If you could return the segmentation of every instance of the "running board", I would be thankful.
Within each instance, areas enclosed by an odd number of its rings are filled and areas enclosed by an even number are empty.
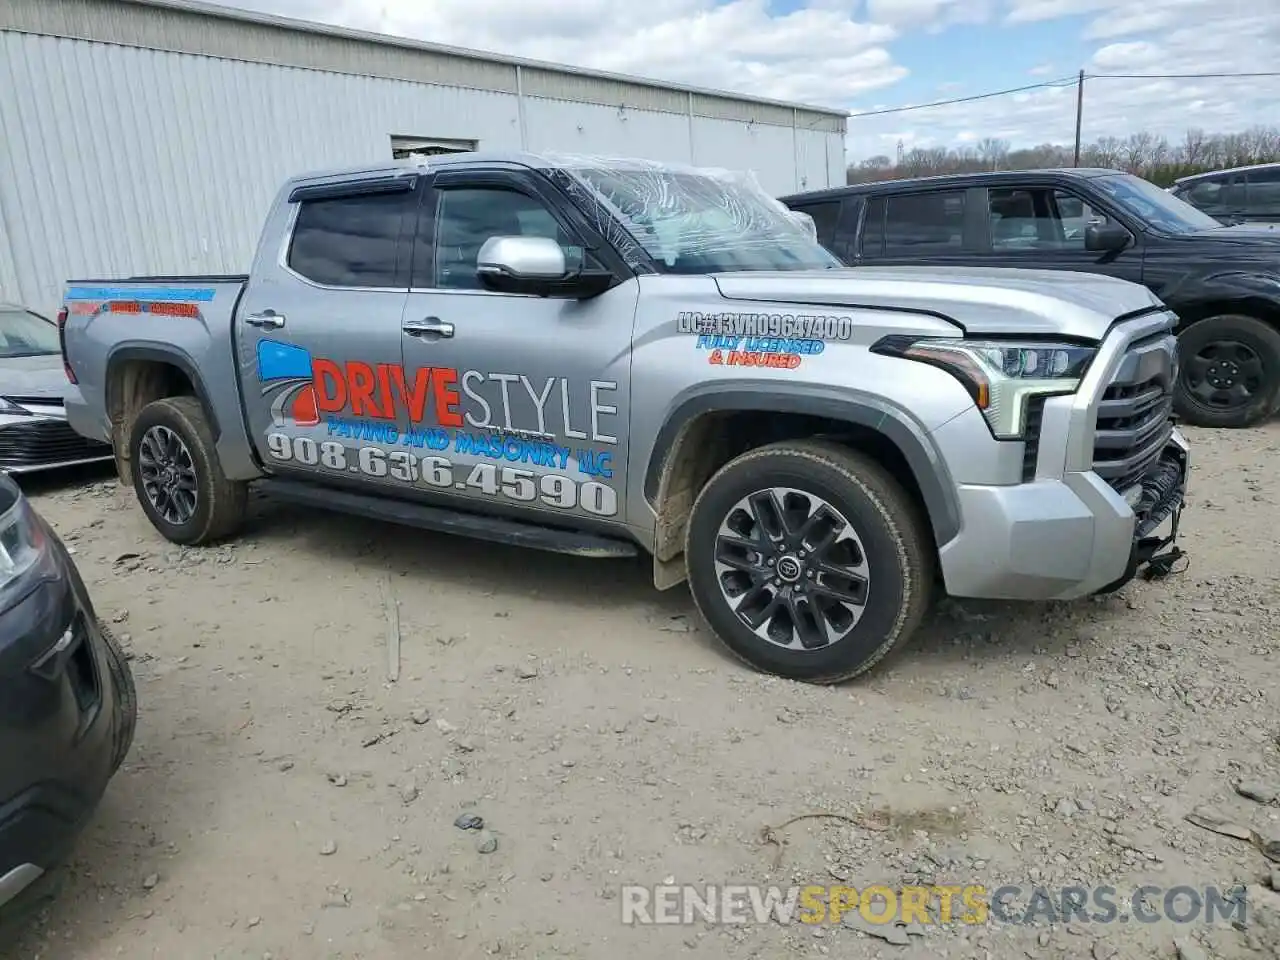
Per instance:
[[[256,481],[254,487],[275,498],[300,504],[433,531],[567,555],[604,559],[632,557],[638,554],[638,548],[630,542],[597,535],[548,527],[516,520],[457,511],[400,500],[373,496],[277,478]]]

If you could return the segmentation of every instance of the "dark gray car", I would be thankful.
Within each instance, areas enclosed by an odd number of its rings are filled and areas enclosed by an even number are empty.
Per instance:
[[[108,445],[79,436],[66,423],[63,395],[68,383],[60,353],[59,333],[55,324],[36,313],[16,305],[0,303],[0,468],[16,474],[109,459],[112,451]]]

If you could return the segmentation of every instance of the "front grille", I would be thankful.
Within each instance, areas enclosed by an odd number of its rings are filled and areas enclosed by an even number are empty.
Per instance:
[[[1093,470],[1117,491],[1125,491],[1140,481],[1158,460],[1173,431],[1172,411],[1173,383],[1177,365],[1176,340],[1172,335],[1162,334],[1136,343],[1125,353],[1116,376],[1106,389],[1098,407],[1093,456]]]
[[[107,456],[112,451],[108,445],[79,436],[65,421],[52,419],[34,419],[0,427],[0,468],[20,469]]]
[[[1027,404],[1025,420],[1025,439],[1022,469],[1022,482],[1030,482],[1035,479],[1038,460],[1044,406],[1046,398],[1041,395],[1030,399]]]

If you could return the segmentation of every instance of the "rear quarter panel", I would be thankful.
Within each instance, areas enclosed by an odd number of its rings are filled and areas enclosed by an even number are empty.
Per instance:
[[[71,426],[80,434],[110,443],[111,433],[107,391],[113,364],[129,359],[168,362],[186,372],[210,415],[219,461],[229,479],[249,479],[259,475],[245,430],[232,341],[232,318],[245,282],[239,278],[213,281],[195,278],[148,282],[87,281],[70,283],[65,293],[67,358],[79,383],[68,387],[67,414]]]

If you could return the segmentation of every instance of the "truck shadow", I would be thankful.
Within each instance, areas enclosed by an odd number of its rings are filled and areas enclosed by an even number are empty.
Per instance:
[[[684,620],[690,639],[737,669],[749,669],[725,650],[701,623],[685,583],[661,593],[653,588],[652,560],[646,555],[628,559],[593,560],[484,542],[326,512],[260,497],[253,503],[249,532],[262,546],[277,544],[314,553],[319,564],[327,557],[360,558],[436,588],[490,586],[486,593],[497,598],[539,598],[563,609],[617,609],[622,618],[641,612],[650,623]],[[952,669],[956,660],[1061,654],[1070,643],[1062,632],[1087,623],[1124,618],[1124,603],[1114,598],[1045,603],[956,600],[941,596],[913,639],[876,673],[914,667],[932,672]]]

